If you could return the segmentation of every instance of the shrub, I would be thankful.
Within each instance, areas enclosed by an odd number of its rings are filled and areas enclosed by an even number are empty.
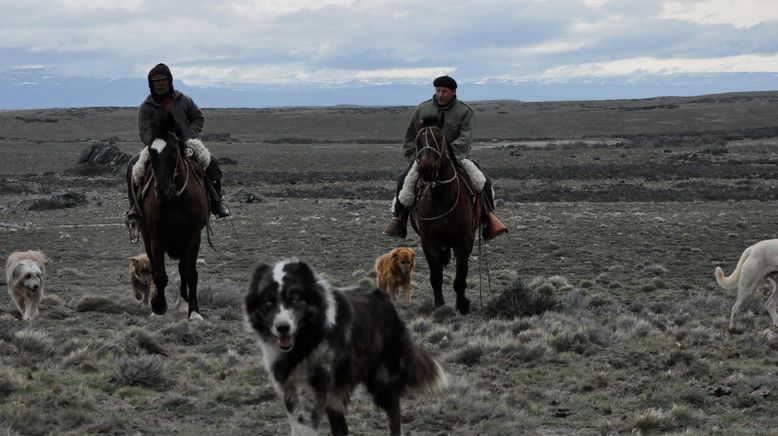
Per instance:
[[[495,299],[489,302],[485,310],[486,317],[515,318],[513,317],[539,315],[549,310],[553,310],[560,304],[554,293],[554,289],[553,285],[545,286],[545,284],[531,290],[520,280],[516,280],[510,287],[505,290]]]

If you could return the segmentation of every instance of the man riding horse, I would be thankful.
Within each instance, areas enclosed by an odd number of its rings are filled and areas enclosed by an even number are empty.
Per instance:
[[[456,98],[457,82],[447,75],[436,78],[433,82],[435,93],[433,97],[417,106],[405,135],[403,151],[405,156],[411,163],[400,175],[393,204],[393,217],[382,233],[395,237],[405,238],[407,234],[407,221],[415,201],[415,186],[419,176],[416,167],[416,137],[423,120],[443,118],[444,122],[442,128],[445,139],[455,156],[452,156],[468,175],[469,186],[476,192],[485,194],[485,205],[483,237],[490,240],[508,231],[494,214],[494,194],[491,181],[481,170],[475,162],[467,158],[471,149],[474,127],[474,112],[470,106]]]
[[[191,98],[173,88],[173,78],[170,69],[162,62],[150,70],[147,76],[150,94],[141,105],[138,112],[138,124],[139,136],[143,144],[148,147],[156,139],[152,133],[158,131],[158,126],[165,122],[168,113],[173,115],[177,129],[183,137],[179,139],[187,142],[187,147],[192,148],[194,156],[198,159],[214,189],[207,189],[211,194],[211,212],[219,218],[231,215],[221,198],[221,181],[222,173],[215,158],[212,157],[201,141],[196,140],[202,130],[205,118],[201,110]],[[126,215],[129,220],[136,220],[141,216],[134,200],[134,185],[138,185],[138,180],[133,181],[133,169],[140,156],[136,156],[129,163],[127,174],[128,193],[130,202],[130,208]]]

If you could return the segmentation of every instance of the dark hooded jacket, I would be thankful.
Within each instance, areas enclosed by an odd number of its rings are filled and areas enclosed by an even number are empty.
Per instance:
[[[169,111],[174,117],[183,140],[197,138],[202,130],[205,119],[201,110],[191,98],[173,88],[173,78],[168,67],[163,64],[158,64],[148,74],[150,93],[138,110],[138,128],[140,140],[147,146],[155,140],[153,133],[159,131],[160,127],[165,125],[167,112],[166,103],[169,103]],[[152,77],[162,75],[167,75],[170,81],[170,91],[165,95],[161,96],[155,93],[152,86]]]
[[[403,151],[406,158],[411,161],[415,158],[417,128],[416,123],[427,118],[437,118],[441,112],[444,117],[444,125],[442,129],[447,142],[453,151],[457,159],[468,157],[473,139],[474,125],[474,112],[470,106],[456,98],[446,106],[440,106],[434,97],[429,100],[423,102],[416,108],[405,135]]]

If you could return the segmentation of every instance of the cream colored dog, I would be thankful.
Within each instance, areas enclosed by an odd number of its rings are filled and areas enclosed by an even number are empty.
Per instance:
[[[735,316],[740,310],[742,306],[764,280],[771,279],[773,287],[773,292],[766,302],[766,308],[772,319],[774,325],[778,327],[778,314],[776,310],[776,291],[778,291],[778,239],[762,240],[747,248],[742,254],[736,268],[730,276],[725,277],[721,268],[717,266],[715,270],[715,276],[719,285],[726,289],[738,288],[737,299],[732,309],[729,326],[729,330],[734,330],[734,322]]]
[[[411,301],[411,283],[412,275],[415,265],[415,253],[413,249],[406,247],[398,247],[385,254],[378,257],[375,263],[376,277],[376,283],[377,287],[389,295],[393,301],[396,297],[400,288],[403,289],[406,301]]]
[[[39,315],[38,305],[43,297],[48,260],[44,252],[36,251],[26,251],[24,252],[14,252],[9,255],[6,264],[7,286],[10,295],[21,314],[23,320],[32,320]]]
[[[146,254],[139,254],[130,258],[128,270],[128,276],[132,286],[134,295],[141,305],[148,306],[151,292],[152,272],[150,261]]]

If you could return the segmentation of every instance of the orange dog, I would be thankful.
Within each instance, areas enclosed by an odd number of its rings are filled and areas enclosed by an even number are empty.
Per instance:
[[[140,254],[130,258],[128,272],[128,276],[132,286],[134,295],[141,305],[148,306],[151,292],[152,273],[150,261],[146,254]]]
[[[413,270],[415,266],[415,253],[413,249],[406,247],[398,247],[385,254],[378,257],[375,264],[376,276],[376,283],[377,287],[389,295],[393,301],[396,297],[400,287],[402,287],[406,301],[410,302],[411,298],[411,279]]]

